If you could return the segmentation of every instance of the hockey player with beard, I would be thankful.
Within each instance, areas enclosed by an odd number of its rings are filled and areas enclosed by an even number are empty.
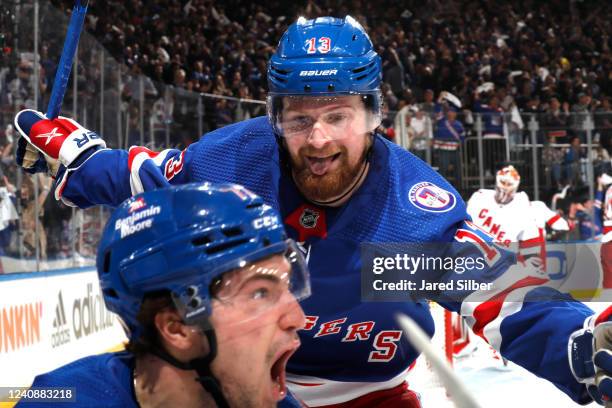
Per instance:
[[[467,241],[466,246],[471,253],[481,253],[483,245],[496,253],[483,273],[511,276],[516,267],[510,254],[486,243],[487,236],[470,222],[465,205],[456,191],[423,161],[374,133],[381,120],[381,61],[364,29],[351,16],[344,19],[324,17],[313,20],[300,19],[285,32],[268,66],[268,115],[214,130],[183,151],[170,149],[155,153],[143,147],[133,147],[128,151],[106,149],[102,138],[67,119],[46,120],[42,114],[29,110],[20,112],[16,119],[22,138],[18,162],[29,171],[52,169],[58,159],[61,165],[57,173],[56,197],[83,208],[99,204],[114,205],[133,194],[164,186],[195,181],[232,182],[244,185],[281,213],[290,236],[301,242],[309,263],[313,295],[301,304],[307,314],[305,329],[299,332],[302,345],[287,365],[289,389],[308,406],[363,407],[380,406],[419,407],[421,402],[405,381],[408,368],[419,354],[409,345],[394,318],[397,312],[409,315],[426,331],[433,334],[433,321],[426,302],[361,302],[361,243]],[[604,361],[598,369],[591,362],[594,349],[610,349],[609,342],[590,343],[593,327],[607,331],[608,313],[596,321],[590,309],[559,294],[556,302],[524,302],[543,280],[531,279],[514,283],[490,301],[473,302],[447,301],[443,306],[462,313],[476,333],[483,336],[507,358],[552,382],[575,401],[584,403],[612,392],[606,381],[594,382],[595,370],[612,370],[612,363]],[[455,274],[451,272],[439,278],[452,279]],[[514,302],[503,302],[510,295]]]

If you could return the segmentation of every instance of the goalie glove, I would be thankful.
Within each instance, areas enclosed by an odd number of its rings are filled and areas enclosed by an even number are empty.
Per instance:
[[[80,158],[95,151],[106,147],[104,142],[96,133],[84,128],[74,120],[61,116],[52,120],[47,119],[42,113],[34,110],[27,109],[19,112],[15,118],[15,126],[21,136],[18,142],[16,157],[17,164],[29,173],[48,172],[52,177],[56,177],[61,165],[68,168]]]
[[[612,407],[612,305],[598,315],[591,316],[586,320],[584,328],[573,333],[570,339],[569,348],[570,366],[576,379],[587,386],[588,393],[595,401],[608,407]]]

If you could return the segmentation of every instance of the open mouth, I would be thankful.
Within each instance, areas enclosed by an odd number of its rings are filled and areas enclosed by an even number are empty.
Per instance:
[[[275,386],[275,390],[277,393],[277,399],[279,400],[283,399],[286,395],[286,366],[289,359],[291,355],[295,352],[294,347],[279,356],[272,366],[270,373],[272,381]]]
[[[311,172],[316,175],[321,176],[327,173],[330,169],[333,163],[337,161],[340,156],[340,152],[325,157],[305,156]]]

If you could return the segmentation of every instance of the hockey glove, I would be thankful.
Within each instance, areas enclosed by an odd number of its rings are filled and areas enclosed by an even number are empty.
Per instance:
[[[612,407],[612,305],[598,315],[592,316],[586,320],[584,329],[578,330],[570,338],[570,363],[572,371],[577,380],[586,385],[590,395],[595,401],[608,407]]]
[[[46,172],[55,178],[61,164],[67,168],[86,152],[94,151],[105,147],[105,142],[95,133],[86,129],[73,120],[61,116],[50,121],[40,112],[27,109],[18,113],[15,118],[15,126],[21,136],[18,142],[16,157],[17,164],[30,173]]]

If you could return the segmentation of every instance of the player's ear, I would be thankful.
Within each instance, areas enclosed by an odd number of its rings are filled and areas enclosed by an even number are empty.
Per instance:
[[[207,354],[209,349],[206,337],[202,335],[201,331],[193,326],[186,325],[182,320],[177,312],[172,310],[164,310],[157,313],[155,317],[155,324],[162,346],[172,355],[181,360],[187,361]]]

